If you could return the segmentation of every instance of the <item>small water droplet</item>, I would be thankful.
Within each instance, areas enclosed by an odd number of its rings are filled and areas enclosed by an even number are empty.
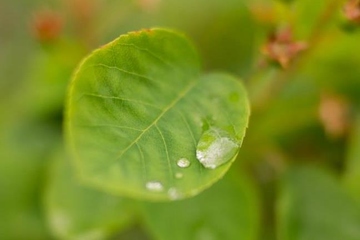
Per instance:
[[[203,125],[203,121],[201,116],[198,116],[194,117],[194,118],[197,124],[202,126]]]
[[[106,239],[107,233],[102,230],[95,229],[87,232],[81,233],[83,234],[76,235],[76,239],[80,240],[99,239]]]
[[[211,126],[208,130],[203,133],[198,143],[196,152],[196,156],[202,165],[206,168],[214,169],[223,164],[227,162],[235,157],[237,153],[239,148],[239,144],[237,140],[231,134],[226,131]]]
[[[181,196],[181,195],[176,188],[170,188],[168,191],[169,198],[173,200],[179,199]]]
[[[177,179],[181,179],[183,176],[183,174],[179,172],[178,171],[175,175],[175,176]]]
[[[53,227],[59,231],[63,232],[67,232],[72,228],[72,224],[71,219],[66,213],[61,210],[54,210],[51,214],[50,223],[52,226]]]
[[[189,160],[185,158],[182,158],[177,161],[177,166],[181,167],[182,168],[186,168],[190,166],[190,162]]]
[[[146,183],[146,188],[151,191],[158,192],[164,191],[163,190],[163,184],[162,186],[161,182],[157,181],[151,181]]]
[[[194,239],[197,240],[213,240],[218,239],[218,238],[214,232],[209,228],[207,228],[204,226],[200,227],[202,228],[197,229],[197,231],[195,233]]]

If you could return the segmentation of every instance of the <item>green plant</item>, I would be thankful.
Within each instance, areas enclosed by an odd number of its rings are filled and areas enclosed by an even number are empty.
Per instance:
[[[201,76],[198,57],[193,48],[184,37],[174,32],[158,29],[151,29],[124,35],[91,54],[80,66],[71,84],[68,99],[67,116],[66,120],[68,140],[71,144],[79,174],[85,183],[93,184],[99,188],[108,192],[143,199],[166,200],[196,195],[221,177],[235,159],[247,128],[249,113],[249,106],[245,90],[239,81],[227,75],[216,73]]]
[[[5,0],[2,6],[9,13],[16,9],[16,14],[1,13],[0,32],[0,70],[4,75],[0,82],[0,239],[29,239],[214,240],[220,239],[239,240],[360,240],[359,163],[360,126],[358,112],[360,100],[359,1],[265,0],[206,0],[54,1],[51,10],[32,11],[45,4],[40,0],[21,4],[16,1]],[[30,11],[35,17],[27,24],[31,27],[33,39],[24,34],[22,22],[30,19]]]

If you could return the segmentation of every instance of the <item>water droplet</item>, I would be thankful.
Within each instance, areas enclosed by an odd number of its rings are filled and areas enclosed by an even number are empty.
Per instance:
[[[169,198],[173,200],[179,199],[181,196],[181,195],[176,188],[170,188],[168,191]]]
[[[177,179],[181,179],[183,176],[183,174],[179,172],[178,171],[175,175],[175,176]]]
[[[81,240],[98,239],[106,239],[107,235],[103,230],[94,229],[87,232],[85,232],[81,234],[76,235],[76,239]]]
[[[54,210],[51,214],[50,223],[54,229],[55,229],[60,232],[67,232],[71,229],[72,225],[71,219],[66,213],[61,210]]]
[[[182,168],[186,168],[190,166],[190,162],[189,160],[185,158],[182,158],[177,161],[177,166],[181,167]]]
[[[151,181],[146,183],[146,188],[151,191],[158,192],[164,191],[163,190],[163,184],[162,186],[161,182],[157,181]]]
[[[235,157],[237,153],[239,148],[239,144],[237,140],[231,134],[226,131],[211,126],[208,130],[203,133],[198,143],[196,152],[196,156],[202,165],[206,168],[214,169],[223,164],[227,162]]]
[[[213,240],[218,239],[216,235],[214,233],[210,228],[205,228],[207,227],[203,226],[200,228],[196,230],[194,238],[196,240]]]

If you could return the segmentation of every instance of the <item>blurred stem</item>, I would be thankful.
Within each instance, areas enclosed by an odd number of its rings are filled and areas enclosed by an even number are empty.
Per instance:
[[[340,7],[341,3],[337,0],[333,0],[328,3],[327,7],[319,17],[317,22],[314,25],[313,30],[308,39],[308,49],[300,55],[287,69],[283,69],[278,66],[268,64],[268,65],[259,67],[248,81],[248,86],[252,112],[252,118],[259,119],[264,112],[269,110],[273,102],[284,88],[289,80],[307,63],[312,53],[324,39],[326,36],[326,27],[333,19],[334,15]],[[266,158],[265,160],[273,170],[275,174],[273,177],[276,178],[286,171],[287,163],[286,159],[290,158],[278,148],[277,154],[279,154],[283,157],[276,157]],[[262,151],[265,155],[270,152]],[[253,144],[257,144],[256,139],[255,138]],[[290,112],[293,109],[289,109]]]
[[[252,106],[252,113],[260,112],[268,108],[271,103],[281,91],[284,87],[289,79],[298,72],[298,71],[307,61],[308,56],[310,56],[313,51],[324,38],[325,34],[326,27],[333,18],[333,17],[340,7],[342,1],[334,0],[330,1],[323,13],[319,16],[318,20],[314,25],[312,33],[309,38],[307,42],[309,47],[307,49],[303,54],[286,69],[282,69],[279,67],[275,68],[267,65],[267,68],[261,69],[249,80],[250,85],[250,98]],[[259,80],[259,76],[265,75],[270,74],[273,76],[269,79],[265,79],[266,83],[261,83]],[[259,81],[262,86],[262,88],[258,86]]]
[[[323,33],[326,28],[327,25],[336,13],[340,8],[344,1],[334,0],[330,1],[323,13],[320,16],[318,20],[315,24],[311,35],[309,39],[309,43],[311,43],[310,47],[312,49],[317,46],[322,39]]]

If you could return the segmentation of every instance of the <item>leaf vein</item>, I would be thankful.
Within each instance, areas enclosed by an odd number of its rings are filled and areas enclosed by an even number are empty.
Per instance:
[[[137,142],[136,145],[139,151],[141,158],[142,165],[143,171],[143,178],[145,183],[147,181],[147,177],[148,173],[147,175],[146,163],[143,152],[141,149],[139,144]]]
[[[187,128],[190,133],[191,137],[192,137],[194,145],[194,149],[198,148],[197,147],[197,143],[194,135],[192,129],[191,129],[189,124],[184,115],[179,111],[177,112],[179,113]],[[202,169],[203,171],[201,164],[200,165],[199,171],[201,175],[202,173]],[[196,159],[196,156],[195,157]]]
[[[117,156],[115,161],[121,158],[123,154],[127,152],[135,143],[139,141],[143,135],[159,121],[163,116],[166,112],[167,112],[175,105],[194,87],[197,82],[198,81],[193,81],[195,82],[192,82],[182,91],[180,93],[172,102],[170,102],[168,106],[164,108],[157,118],[145,129],[144,129],[142,133],[138,135],[138,137],[134,139],[135,140],[131,143],[118,154],[120,155]]]
[[[165,64],[169,66],[174,67],[172,64],[160,57],[156,54],[155,54],[151,51],[149,49],[138,47],[137,45],[133,44],[127,44],[121,43],[123,44],[119,44],[117,45],[131,47],[143,52],[147,53],[153,57],[159,60]]]
[[[113,128],[128,129],[141,132],[144,130],[135,128],[132,127],[124,126],[109,124],[94,124],[90,125],[78,125],[76,126],[83,127],[108,127]]]
[[[191,129],[189,124],[187,120],[184,116],[179,110],[178,112],[186,126],[193,140],[194,146],[196,148],[197,143],[192,130]]]
[[[113,115],[115,114],[109,110],[107,106],[104,107],[104,108],[109,114],[110,115],[115,119],[117,119],[117,116]],[[92,72],[93,74],[95,79],[97,80],[98,79],[97,76],[93,70]],[[76,100],[79,101],[83,96],[87,96],[83,94],[79,97],[80,98]],[[100,96],[99,94],[98,96]]]
[[[115,66],[111,66],[104,64],[98,63],[100,64],[95,64],[90,66],[93,67],[103,67],[111,69],[114,69],[127,74],[141,78],[152,81],[157,83],[159,82],[154,79],[150,78],[144,75],[139,74],[134,72],[131,72]]]
[[[78,101],[84,96],[88,96],[101,98],[108,99],[113,99],[117,100],[126,101],[143,105],[152,107],[157,109],[161,110],[163,109],[155,105],[148,103],[132,99],[123,98],[114,96],[108,96],[96,94],[90,93],[83,93],[82,96],[79,97]]]
[[[155,126],[161,137],[163,142],[167,158],[167,161],[170,174],[172,180],[173,174],[173,173],[170,160],[168,148],[166,142],[166,141],[163,134],[162,133],[162,132],[158,126],[157,125],[156,123]]]

